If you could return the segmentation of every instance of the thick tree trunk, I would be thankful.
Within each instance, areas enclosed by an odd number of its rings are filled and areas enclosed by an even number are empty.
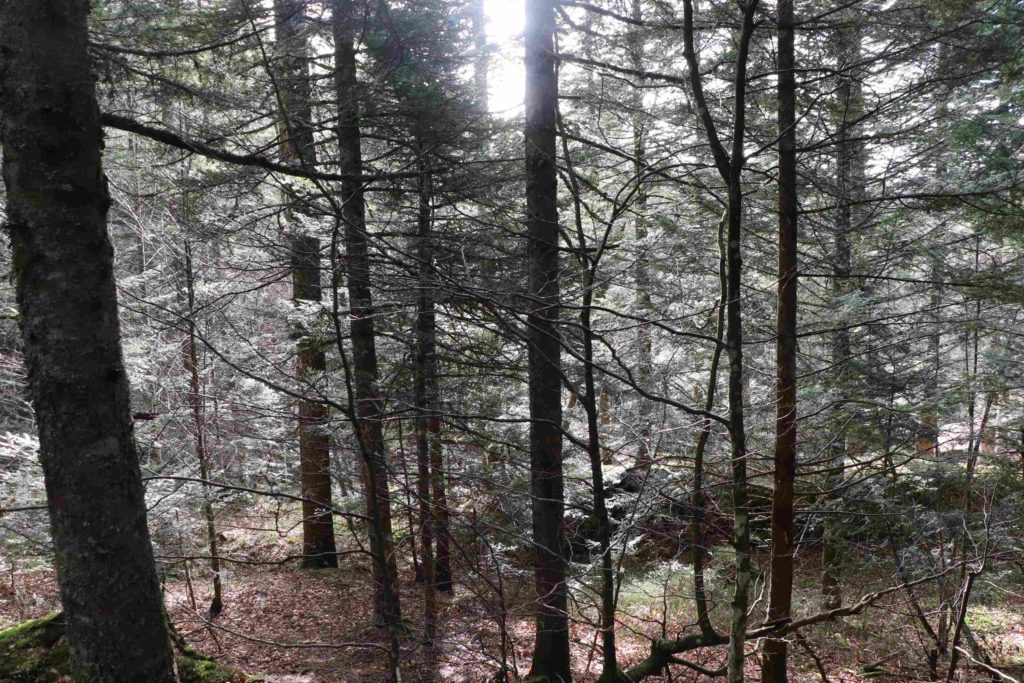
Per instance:
[[[774,458],[774,484],[772,502],[771,582],[768,612],[769,623],[790,620],[793,579],[793,514],[797,435],[797,395],[796,390],[798,251],[796,159],[796,97],[793,16],[793,0],[779,0],[777,6],[778,56],[778,133],[779,137],[778,214],[778,277],[776,364],[776,434]],[[762,673],[762,683],[785,683],[788,679],[787,665],[788,643],[782,638],[769,638],[765,640]]]
[[[570,680],[569,634],[563,518],[564,506],[562,463],[560,342],[558,328],[559,272],[556,152],[557,79],[554,61],[554,0],[527,0],[525,39],[526,82],[525,113],[527,229],[528,233],[528,337],[532,518],[537,598],[536,636],[530,675],[566,682]]]
[[[382,407],[378,391],[378,370],[363,189],[360,181],[350,180],[342,183],[342,217],[347,268],[346,279],[350,305],[350,330],[352,349],[352,399],[355,409],[356,437],[364,462],[368,515],[371,519],[371,549],[376,557],[373,566],[375,590],[374,620],[378,625],[401,628],[401,612],[397,587],[397,571],[393,539],[387,466],[382,424]],[[350,0],[337,0],[334,4],[334,30],[338,108],[339,170],[355,178],[362,173],[361,136],[359,125],[358,87],[354,41],[360,18]]]
[[[308,568],[325,568],[338,566],[332,515],[332,481],[330,473],[330,438],[326,428],[329,416],[327,407],[311,395],[308,400],[300,400],[298,407],[298,426],[301,486],[303,501],[303,553],[302,566]],[[292,235],[289,239],[294,300],[320,302],[322,293],[319,240],[314,237]],[[296,360],[296,376],[304,385],[311,385],[324,376],[326,369],[325,353],[317,341],[305,336],[298,341]],[[303,388],[309,393],[313,392],[311,386]]]
[[[70,658],[80,680],[172,682],[175,677],[146,519],[145,502],[131,419],[129,389],[122,359],[112,251],[105,224],[110,201],[101,162],[102,134],[87,46],[87,3],[83,0],[8,0],[0,4],[0,141],[3,147],[8,221],[29,385],[37,422],[60,592],[65,614]]]
[[[298,401],[298,428],[300,475],[303,503],[303,568],[338,567],[332,515],[332,483],[330,473],[330,440],[326,428],[328,410],[323,403],[317,401],[311,386],[326,372],[326,359],[321,345],[300,329],[298,335],[295,371],[297,379],[304,384],[308,399]],[[280,152],[283,160],[313,171],[317,162],[312,119],[311,88],[308,64],[309,48],[302,2],[298,0],[274,0],[278,48],[275,82],[281,115]],[[322,298],[319,239],[292,231],[288,236],[294,302],[319,302]],[[294,196],[290,202],[289,212],[303,210],[300,203]]]

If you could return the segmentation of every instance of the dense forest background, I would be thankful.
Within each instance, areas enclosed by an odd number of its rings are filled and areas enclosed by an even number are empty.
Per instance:
[[[43,643],[26,656],[22,630],[0,632],[0,680],[58,680],[68,663],[53,654],[66,637],[75,680],[183,680],[201,670],[213,680],[376,681],[655,680],[1020,680],[1024,672],[1024,195],[1024,6],[1017,0],[591,0],[525,0],[525,34],[498,44],[487,19],[521,11],[508,0],[337,0],[0,0],[0,103],[6,171],[0,206],[13,246],[0,255],[0,482],[0,626],[41,630]],[[136,610],[159,584],[174,649],[193,663],[144,676],[103,649],[94,603],[136,620],[110,629],[123,653],[146,633],[166,630],[158,610]],[[116,501],[125,471],[141,475],[149,536],[139,530],[137,579],[96,583],[131,563],[101,540],[105,528],[142,510]],[[106,297],[105,272],[113,274],[130,410],[110,372],[85,385],[92,349],[76,335],[112,329],[96,346],[117,356],[117,322],[77,297]],[[133,425],[114,465],[65,435],[103,422],[90,410],[111,403]],[[69,200],[70,189],[95,194],[113,252],[77,240],[75,208],[38,221],[36,215]],[[82,149],[92,161],[34,194],[27,170]],[[526,79],[525,106],[497,110],[495,98],[510,73]],[[80,168],[96,170],[103,124],[101,184],[79,185]],[[87,114],[59,122],[77,101]]]

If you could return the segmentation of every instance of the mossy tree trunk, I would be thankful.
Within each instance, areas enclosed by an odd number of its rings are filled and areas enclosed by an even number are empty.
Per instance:
[[[8,0],[0,4],[0,137],[4,152],[3,175],[8,194],[8,222],[30,391],[39,429],[40,447],[60,591],[67,625],[67,642],[73,676],[78,680],[171,682],[175,677],[147,524],[144,494],[134,438],[128,383],[122,359],[112,251],[107,231],[109,197],[101,160],[103,140],[88,51],[86,0]]]

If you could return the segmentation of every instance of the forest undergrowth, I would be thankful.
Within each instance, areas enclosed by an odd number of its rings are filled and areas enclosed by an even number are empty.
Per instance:
[[[163,576],[166,605],[177,629],[198,652],[268,683],[373,683],[387,674],[381,652],[387,648],[387,632],[370,625],[366,596],[373,586],[367,556],[351,555],[338,570],[307,570],[285,560],[301,543],[300,511],[284,505],[271,514],[264,504],[221,519],[224,555],[240,560],[225,572],[224,612],[213,620],[203,610],[213,596],[201,562],[174,563]],[[898,594],[861,614],[809,628],[794,640],[790,679],[797,682],[928,681],[927,647],[904,596]],[[415,683],[445,681],[488,682],[501,667],[492,655],[499,650],[497,625],[480,614],[501,612],[495,601],[481,609],[480,596],[470,587],[456,583],[454,594],[442,600],[435,648],[424,647],[412,633],[401,642],[406,680]],[[651,639],[694,629],[696,621],[692,598],[692,571],[686,561],[669,559],[639,568],[624,568],[619,601],[619,651],[626,666],[647,656]],[[967,617],[975,635],[1003,672],[1024,674],[1024,594],[991,584],[978,592]],[[0,630],[53,613],[61,608],[54,573],[48,565],[9,569],[0,585]],[[507,588],[508,631],[515,651],[508,653],[520,676],[526,676],[532,644],[532,575],[525,569]],[[712,549],[707,573],[715,623],[727,623],[732,556],[728,545]],[[600,673],[600,646],[590,626],[574,625],[570,639],[574,681],[596,682]],[[798,559],[793,609],[798,616],[815,612],[819,598],[820,556],[809,546]],[[843,585],[843,599],[851,603],[863,595],[893,585],[892,568],[873,563],[853,566]],[[422,618],[422,599],[408,555],[408,532],[399,525],[400,589],[413,621]],[[724,648],[711,648],[690,660],[713,671],[724,664]],[[698,672],[675,669],[671,678],[652,679],[677,682],[708,680]],[[748,676],[754,681],[761,667],[755,641],[749,644]],[[990,680],[989,675],[976,667],[961,672],[962,680]],[[764,610],[763,584],[758,583],[752,613]],[[253,527],[253,522],[276,518],[274,527]],[[352,539],[339,550],[359,551]],[[666,528],[660,528],[660,545],[667,546]],[[576,608],[576,619],[594,618]],[[675,549],[662,547],[666,556]]]

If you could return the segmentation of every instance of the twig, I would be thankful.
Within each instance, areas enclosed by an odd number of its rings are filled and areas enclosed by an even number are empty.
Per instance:
[[[794,633],[796,642],[800,645],[813,661],[821,678],[823,683],[831,683],[823,664],[821,660],[811,647],[801,632],[798,631]]]
[[[991,665],[985,663],[976,659],[966,650],[958,646],[955,649],[972,663],[981,668],[1011,683],[1020,683],[1019,680],[1003,672]]]

